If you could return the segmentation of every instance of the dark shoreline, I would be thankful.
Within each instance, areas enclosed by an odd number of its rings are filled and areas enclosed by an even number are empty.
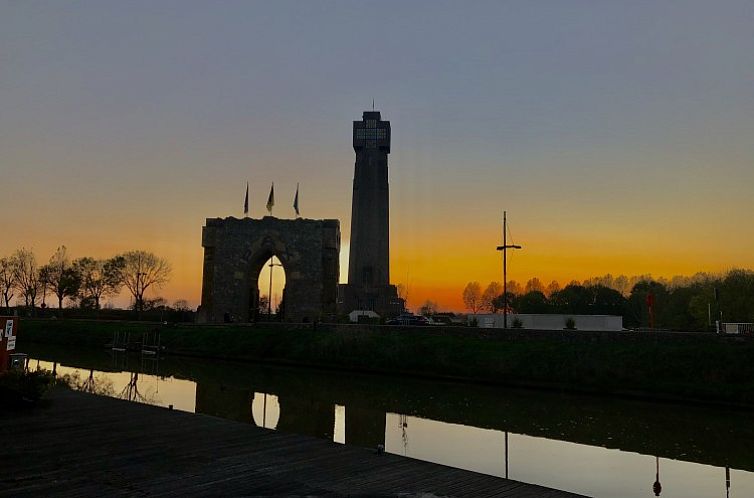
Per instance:
[[[250,416],[249,400],[260,392],[277,396],[287,415],[282,427],[288,432],[321,437],[331,428],[332,405],[342,405],[359,417],[347,435],[349,444],[370,448],[383,441],[384,428],[374,421],[383,419],[386,413],[401,413],[435,421],[615,449],[623,451],[750,471],[754,470],[754,462],[748,441],[754,440],[752,434],[754,411],[726,408],[718,405],[639,400],[550,390],[542,390],[417,378],[397,374],[382,375],[266,364],[251,361],[205,359],[173,355],[160,357],[159,363],[144,364],[139,353],[123,354],[104,349],[79,349],[28,343],[25,349],[34,358],[63,367],[79,369],[83,380],[90,369],[96,372],[130,372],[195,382],[197,395],[195,407],[197,412],[247,423]],[[312,424],[296,416],[303,409],[321,424]]]
[[[162,347],[161,354],[311,368],[329,371],[344,371],[489,385],[496,385],[680,403],[707,404],[747,409],[754,407],[754,337],[689,333],[675,333],[502,330],[459,327],[397,327],[366,325],[313,324],[167,325],[156,323],[77,320],[27,320],[21,321],[18,346],[22,350],[26,342],[74,347],[102,348],[111,343],[115,331],[131,333],[131,348],[139,350],[142,333],[159,329]]]

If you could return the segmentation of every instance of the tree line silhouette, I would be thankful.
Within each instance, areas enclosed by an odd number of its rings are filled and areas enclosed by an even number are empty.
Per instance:
[[[626,327],[646,327],[650,325],[649,303],[652,303],[655,327],[676,330],[702,331],[712,328],[716,320],[727,322],[754,322],[754,271],[746,269],[732,269],[722,274],[698,273],[692,276],[676,276],[669,279],[642,275],[630,277],[606,275],[581,281],[572,281],[562,288],[555,280],[545,287],[537,277],[530,280],[523,286],[515,281],[508,282],[509,313],[555,314],[605,314],[622,316]],[[483,292],[479,282],[469,282],[463,292],[464,306],[473,313],[492,313],[501,312],[503,307],[502,285],[492,281]]]
[[[106,298],[116,296],[125,288],[133,298],[133,308],[138,314],[165,299],[149,300],[145,295],[148,290],[162,287],[170,280],[171,268],[167,260],[144,250],[133,250],[105,259],[86,257],[71,260],[65,246],[59,246],[46,264],[40,265],[33,251],[25,248],[18,249],[10,256],[0,258],[0,295],[7,312],[15,296],[17,306],[23,306],[28,313],[34,315],[38,307],[46,308],[48,296],[56,302],[58,309],[63,309],[66,301],[75,307],[98,310]]]

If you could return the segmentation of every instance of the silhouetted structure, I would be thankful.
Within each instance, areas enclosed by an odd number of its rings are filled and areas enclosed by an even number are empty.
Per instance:
[[[335,316],[339,265],[340,235],[339,221],[334,219],[320,220],[303,219],[287,220],[267,216],[261,219],[243,218],[207,219],[202,236],[204,255],[202,298],[197,318],[199,322],[252,321],[259,306],[258,278],[264,264],[274,255],[281,262],[286,273],[286,283],[283,294],[286,321],[302,322],[332,320]]]
[[[389,206],[388,157],[390,152],[391,134],[390,122],[381,120],[380,111],[363,112],[362,120],[353,122],[353,145],[356,155],[353,190],[348,284],[339,286],[339,312],[344,315],[354,310],[372,310],[384,316],[397,315],[402,309],[402,303],[397,294],[396,287],[390,284],[389,265]]]

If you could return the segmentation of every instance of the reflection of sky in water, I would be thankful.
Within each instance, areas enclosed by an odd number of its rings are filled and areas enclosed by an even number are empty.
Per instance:
[[[603,498],[634,498],[654,496],[651,490],[655,479],[655,457],[599,447],[509,433],[508,438],[508,478]],[[386,451],[410,457],[497,476],[505,477],[505,432],[405,416],[405,428],[399,414],[388,413],[386,421]],[[663,488],[661,496],[666,498],[713,497],[725,497],[725,469],[716,467],[674,460],[660,459],[660,479]],[[754,473],[731,470],[731,497],[754,497]]]
[[[508,433],[508,477],[516,480],[598,497],[611,498],[640,498],[653,496],[652,485],[655,480],[655,456],[524,435]],[[387,412],[385,416],[385,447],[387,452],[505,478],[506,432],[437,421]],[[663,498],[726,497],[725,468],[660,458],[660,478]],[[196,383],[192,381],[139,373],[137,385],[141,400],[161,406],[173,405],[175,409],[194,413],[196,405]],[[249,401],[249,422],[261,427],[276,428],[281,416],[280,402],[276,395],[254,392]],[[130,372],[102,372],[94,370],[93,377],[96,385],[115,397],[122,397],[133,377]],[[730,498],[754,497],[754,473],[731,470]],[[334,405],[333,441],[346,444],[346,406]],[[90,370],[57,365],[57,375],[77,375],[80,383],[89,380]],[[39,361],[40,368],[53,370],[53,362]],[[30,360],[30,368],[36,368],[38,360]]]
[[[341,405],[335,405],[335,417],[334,434],[333,438],[334,442],[342,444],[346,444],[345,431],[345,415],[346,407]]]
[[[196,382],[168,377],[162,377],[139,373],[136,386],[141,397],[145,402],[166,407],[172,404],[175,409],[195,413]],[[121,397],[132,379],[132,374],[128,372],[101,372],[94,370],[95,381],[109,379],[112,383],[114,397]],[[64,366],[58,364],[56,369],[58,376],[78,374],[81,381],[86,380],[89,376],[90,370]],[[39,361],[40,368],[53,370],[53,362]],[[30,368],[34,369],[37,365],[37,360],[30,360]]]

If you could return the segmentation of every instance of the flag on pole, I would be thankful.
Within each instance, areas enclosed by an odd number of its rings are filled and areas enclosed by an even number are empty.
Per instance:
[[[294,200],[293,206],[297,217],[300,217],[299,206],[299,185],[297,182],[297,188]]]
[[[244,216],[248,216],[249,208],[249,188],[248,181],[247,181],[245,197],[244,204]]]
[[[272,209],[274,205],[274,183],[273,181],[266,206],[267,209],[271,216],[272,213]]]

